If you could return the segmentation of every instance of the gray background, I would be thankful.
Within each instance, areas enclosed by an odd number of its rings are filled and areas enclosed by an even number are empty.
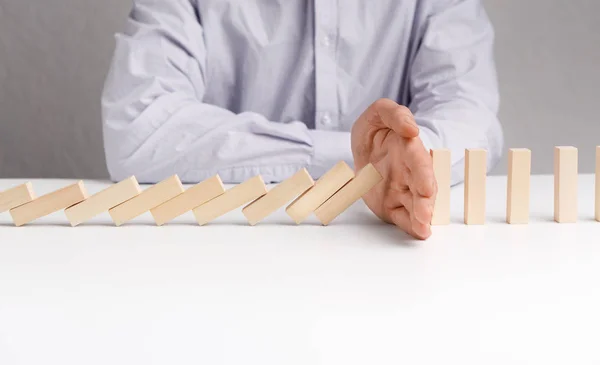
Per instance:
[[[0,0],[0,177],[54,177],[107,178],[102,142],[99,102],[104,79],[112,54],[114,43],[113,33],[121,29],[131,5],[131,1],[115,0],[56,0],[48,1]],[[597,113],[600,79],[600,0],[484,0],[497,32],[496,51],[502,97],[501,120],[505,129],[506,147],[528,147],[533,151],[533,172],[538,173],[552,173],[552,148],[556,145],[573,145],[580,148],[580,171],[592,173],[594,164],[594,146],[600,145],[600,119]],[[505,174],[506,162],[504,158],[494,173]]]

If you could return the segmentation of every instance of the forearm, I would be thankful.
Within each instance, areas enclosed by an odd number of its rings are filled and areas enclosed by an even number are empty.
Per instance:
[[[119,115],[115,110],[125,110],[125,106],[105,105],[105,118],[104,131],[106,156],[110,174],[115,181],[134,174],[141,182],[156,182],[172,174],[178,174],[184,182],[197,182],[218,173],[225,182],[237,183],[259,174],[268,182],[278,182],[290,176],[301,168],[306,167],[316,179],[341,158],[350,163],[349,133],[308,130],[302,122],[278,123],[269,121],[261,115],[249,112],[236,114],[221,108],[191,100],[178,100],[168,95],[158,99],[135,118],[128,120],[112,119]]]

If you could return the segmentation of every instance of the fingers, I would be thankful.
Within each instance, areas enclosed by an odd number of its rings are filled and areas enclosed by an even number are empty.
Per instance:
[[[392,130],[400,136],[404,138],[413,138],[419,135],[419,129],[410,110],[406,107],[398,104],[392,100],[388,99],[379,99],[370,106],[384,126]]]
[[[406,162],[410,172],[410,177],[408,183],[411,191],[415,192],[421,196],[426,198],[430,198],[434,197],[437,191],[437,185],[433,169],[433,164],[430,155],[423,146],[421,141],[419,139],[415,139],[408,142]]]
[[[425,225],[419,223],[415,223],[406,207],[400,207],[390,212],[390,217],[393,223],[405,232],[418,239],[425,240],[431,236],[431,231],[429,227]]]
[[[414,220],[423,225],[429,226],[431,222],[433,214],[433,198],[425,198],[415,194],[412,197],[413,201],[412,212],[414,216]]]

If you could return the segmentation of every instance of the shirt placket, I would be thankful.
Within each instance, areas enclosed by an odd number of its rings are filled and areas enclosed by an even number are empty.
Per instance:
[[[339,130],[339,117],[337,87],[336,65],[335,60],[338,35],[338,27],[337,0],[315,0],[315,30],[314,34],[315,38],[314,42],[315,54],[315,70],[316,102],[315,128],[322,130]]]

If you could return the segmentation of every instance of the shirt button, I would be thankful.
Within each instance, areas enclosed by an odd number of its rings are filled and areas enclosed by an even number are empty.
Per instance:
[[[322,42],[323,46],[328,47],[330,46],[331,42],[331,40],[329,36],[324,36],[322,40]]]
[[[326,114],[322,117],[321,121],[323,125],[328,126],[330,125],[332,121],[331,117],[327,114]]]

